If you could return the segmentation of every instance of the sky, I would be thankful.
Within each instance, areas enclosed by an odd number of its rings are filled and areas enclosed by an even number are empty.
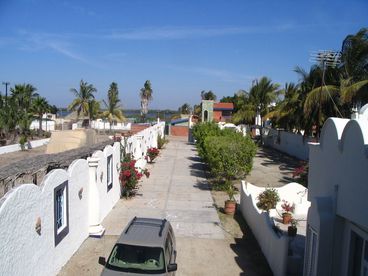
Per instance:
[[[112,81],[118,84],[123,109],[140,108],[139,92],[146,80],[151,80],[153,91],[153,100],[149,105],[149,109],[177,109],[184,103],[199,104],[201,90],[212,90],[219,98],[232,95],[241,89],[249,90],[252,80],[266,76],[283,86],[287,82],[298,82],[298,77],[293,70],[297,65],[308,70],[312,64],[309,60],[311,52],[318,50],[340,50],[343,39],[350,34],[354,34],[363,27],[368,27],[368,1],[314,0],[278,0],[221,0],[103,0],[0,0],[0,82],[9,81],[11,85],[29,83],[36,87],[39,94],[58,107],[65,107],[71,103],[74,97],[69,89],[78,88],[81,79],[97,87],[96,99],[101,100],[107,98],[107,91]],[[0,84],[0,92],[5,95],[5,86]]]

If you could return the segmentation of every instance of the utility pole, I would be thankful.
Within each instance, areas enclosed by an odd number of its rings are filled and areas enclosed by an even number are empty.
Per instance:
[[[10,85],[10,82],[2,82],[3,86],[4,84],[6,89],[5,96],[5,104],[7,107],[7,101],[8,95],[7,91],[8,93],[8,85]]]

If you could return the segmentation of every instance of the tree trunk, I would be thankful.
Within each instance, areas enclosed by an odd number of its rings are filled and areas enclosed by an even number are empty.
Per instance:
[[[38,136],[41,137],[42,129],[42,114],[38,114],[40,115],[39,118],[39,125]]]

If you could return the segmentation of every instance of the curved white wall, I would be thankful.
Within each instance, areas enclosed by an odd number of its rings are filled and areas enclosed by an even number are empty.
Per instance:
[[[119,170],[120,164],[120,143],[116,142],[113,146],[106,146],[103,151],[96,151],[92,156],[98,158],[97,173],[90,178],[88,161],[80,159],[72,162],[67,171],[60,169],[53,170],[46,175],[41,185],[37,186],[33,184],[24,184],[8,192],[0,201],[0,231],[1,235],[0,244],[1,251],[0,266],[0,275],[56,275],[60,269],[76,251],[88,236],[90,226],[89,205],[90,199],[89,186],[92,181],[96,181],[97,193],[92,194],[97,197],[99,203],[98,219],[100,223],[120,198]],[[54,232],[54,188],[68,180],[69,210],[69,232],[55,247]],[[164,123],[160,123],[145,130],[138,134],[142,136],[139,140],[135,135],[128,139],[132,147],[131,150],[144,159],[141,152],[145,153],[147,147],[157,146],[157,135],[163,135]],[[113,154],[113,187],[107,192],[107,158]],[[41,221],[41,236],[37,233],[35,229],[39,217]]]

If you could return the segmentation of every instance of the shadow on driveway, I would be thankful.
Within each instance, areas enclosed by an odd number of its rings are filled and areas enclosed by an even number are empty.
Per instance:
[[[235,243],[230,244],[230,248],[238,255],[235,260],[239,267],[244,271],[241,275],[257,275],[268,276],[273,274],[258,244],[256,239],[253,234],[250,228],[247,224],[242,215],[238,210],[234,216],[234,220],[238,223],[240,228],[243,233],[243,238],[234,238]],[[277,254],[277,252],[274,253]]]

